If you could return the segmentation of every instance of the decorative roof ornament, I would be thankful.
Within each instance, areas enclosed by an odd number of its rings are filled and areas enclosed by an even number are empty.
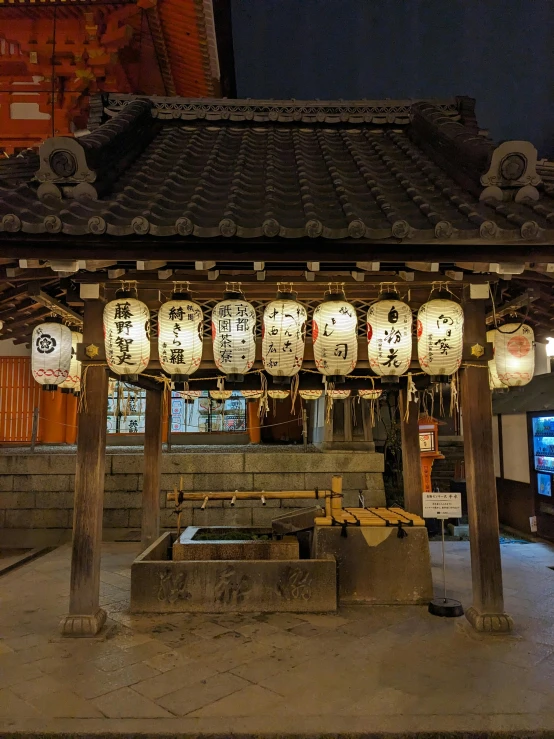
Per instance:
[[[537,150],[529,141],[507,141],[494,148],[488,170],[481,176],[480,181],[485,187],[480,196],[480,200],[485,200],[489,198],[497,200],[509,200],[513,198],[517,203],[525,199],[535,200],[539,199],[538,185],[543,182],[537,171]]]

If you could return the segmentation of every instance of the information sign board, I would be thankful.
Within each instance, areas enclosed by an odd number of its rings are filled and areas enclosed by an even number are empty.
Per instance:
[[[458,518],[462,517],[462,508],[461,493],[439,492],[434,493],[423,493],[423,517],[439,519]]]

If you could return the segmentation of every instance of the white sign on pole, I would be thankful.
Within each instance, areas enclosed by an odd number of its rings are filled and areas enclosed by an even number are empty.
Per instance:
[[[461,493],[439,493],[423,493],[423,517],[439,519],[458,518],[462,517],[462,508]]]

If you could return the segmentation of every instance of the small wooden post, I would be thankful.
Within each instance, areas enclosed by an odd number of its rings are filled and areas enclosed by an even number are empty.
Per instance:
[[[399,405],[401,432],[403,480],[404,492],[404,508],[410,512],[422,516],[422,483],[418,417],[419,405],[411,400],[409,404],[409,417],[407,422],[405,419],[408,397],[407,389],[402,388],[399,392]]]
[[[492,405],[486,360],[471,359],[471,363],[484,365],[467,367],[461,371],[461,398],[463,422],[464,448],[471,555],[473,594],[473,604],[466,612],[466,617],[477,631],[496,633],[505,633],[511,631],[513,623],[511,618],[504,610],[496,486],[493,462]],[[485,301],[472,299],[466,302],[464,309],[465,318],[464,345],[486,347]]]
[[[33,411],[32,427],[31,438],[31,444],[30,448],[31,452],[34,452],[37,439],[38,432],[39,416],[39,408],[35,407]]]
[[[146,396],[144,459],[142,501],[142,515],[141,538],[142,549],[144,550],[159,537],[159,521],[161,470],[162,446],[163,393],[155,389],[146,389]]]
[[[344,436],[343,437],[345,442],[351,442],[353,438],[352,427],[352,410],[353,398],[349,397],[341,401],[343,418],[343,432]]]
[[[330,504],[332,516],[339,516],[341,512],[342,508],[342,475],[333,475],[331,483],[331,504]]]
[[[303,446],[304,452],[307,452],[308,436],[307,413],[306,409],[302,407],[302,426]]]
[[[61,630],[64,636],[91,637],[98,633],[105,622],[106,614],[99,604],[100,569],[107,419],[108,373],[103,361],[83,362],[83,372],[87,367],[83,385],[84,400],[78,419],[78,439],[76,468],[69,614],[62,619]],[[100,300],[85,300],[83,341],[84,345],[94,344],[99,347],[103,345],[103,333],[102,318],[104,303]]]

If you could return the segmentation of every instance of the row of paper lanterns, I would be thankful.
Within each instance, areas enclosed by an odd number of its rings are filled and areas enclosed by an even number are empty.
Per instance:
[[[328,382],[339,382],[354,370],[358,357],[358,321],[355,307],[346,301],[343,291],[329,292],[313,313],[312,337],[315,365]],[[160,307],[158,318],[158,349],[160,365],[175,384],[185,382],[201,365],[203,349],[203,310],[188,293],[178,292]],[[384,293],[368,308],[367,321],[368,358],[371,370],[385,381],[394,381],[409,370],[412,352],[412,309],[394,292]],[[146,304],[125,292],[105,306],[103,319],[106,360],[110,370],[121,377],[130,379],[146,370],[150,359],[150,312]],[[458,371],[462,360],[464,314],[460,304],[441,293],[420,307],[417,316],[417,341],[419,365],[426,374],[443,381]],[[287,382],[300,371],[304,357],[307,310],[295,297],[294,293],[278,292],[277,298],[265,307],[262,328],[262,358],[264,370],[278,382]],[[254,366],[256,346],[256,314],[254,306],[238,291],[228,291],[212,310],[212,340],[215,365],[232,381],[239,381]],[[49,388],[58,387],[78,391],[80,384],[80,365],[76,357],[76,346],[83,337],[60,323],[48,322],[35,327],[32,340],[32,366],[35,379]],[[491,377],[497,377],[502,387],[526,384],[532,378],[534,367],[534,336],[530,326],[509,324],[495,331]]]

